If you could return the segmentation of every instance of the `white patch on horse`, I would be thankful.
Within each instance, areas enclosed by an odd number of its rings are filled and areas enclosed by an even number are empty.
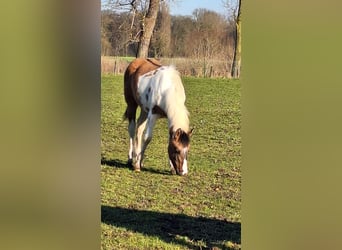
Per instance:
[[[183,170],[182,175],[184,175],[188,173],[187,158],[188,147],[184,147],[182,151],[184,158],[182,169]]]
[[[189,123],[188,112],[185,106],[185,100],[186,98],[181,79],[177,70],[172,66],[164,66],[147,73],[139,77],[138,84],[138,94],[140,97],[140,102],[143,109],[147,112],[157,106],[166,113],[168,117],[169,127],[180,128],[185,131],[189,131]]]
[[[169,160],[170,164],[170,169],[172,173],[176,173],[174,172],[176,171],[173,165],[171,160]]]
[[[129,155],[129,159],[132,160],[133,156],[133,138],[130,138],[130,144]]]
[[[185,158],[183,162],[182,170],[183,169],[182,175],[186,175],[188,172],[187,159]]]

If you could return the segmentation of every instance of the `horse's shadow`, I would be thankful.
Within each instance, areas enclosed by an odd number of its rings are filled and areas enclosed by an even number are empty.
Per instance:
[[[107,159],[103,157],[101,159],[101,165],[104,165],[119,168],[125,168],[129,169],[133,171],[133,168],[131,164],[126,161],[124,161],[117,159]],[[160,170],[149,167],[144,167],[140,170],[143,172],[149,172],[155,174],[167,175],[171,175],[170,171],[166,170]]]
[[[122,161],[118,159],[107,159],[103,157],[101,159],[101,165],[105,165],[118,168],[130,168],[130,165],[126,162]]]
[[[237,222],[230,222],[222,220],[199,217],[193,217],[181,214],[175,214],[150,211],[144,211],[118,207],[113,207],[102,205],[101,208],[101,222],[111,226],[120,227],[149,236],[156,237],[165,242],[179,244],[191,249],[198,249],[199,247],[196,242],[197,241],[205,244],[206,248],[218,247],[221,249],[231,249],[224,243],[229,241],[235,244],[241,244],[241,224]]]

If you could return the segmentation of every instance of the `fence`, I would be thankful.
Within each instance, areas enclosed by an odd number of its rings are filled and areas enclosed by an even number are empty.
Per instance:
[[[224,60],[211,59],[209,60],[185,58],[161,58],[160,60],[163,65],[175,65],[177,69],[181,74],[183,76],[205,77],[214,78],[229,78],[231,70],[231,62],[223,61]],[[101,74],[109,74],[120,75],[124,73],[128,65],[134,58],[130,57],[110,57],[103,56],[101,59]]]

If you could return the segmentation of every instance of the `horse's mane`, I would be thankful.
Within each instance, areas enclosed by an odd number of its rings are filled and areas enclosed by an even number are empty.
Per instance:
[[[169,89],[169,93],[166,97],[165,101],[165,106],[169,121],[169,127],[173,127],[175,130],[179,128],[185,131],[189,131],[189,113],[185,105],[186,98],[184,89],[181,78],[179,73],[173,65],[165,66],[165,70],[164,74],[168,74],[165,76],[168,77],[172,83],[172,88]]]

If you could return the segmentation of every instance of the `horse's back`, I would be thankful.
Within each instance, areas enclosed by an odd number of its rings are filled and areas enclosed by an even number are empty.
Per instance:
[[[142,58],[138,58],[134,60],[128,65],[128,66],[125,73],[125,76],[130,77],[128,76],[137,75],[142,75],[149,72],[154,70],[162,66],[160,62],[157,60],[152,58],[146,59]],[[126,82],[126,77],[125,80]]]
[[[150,59],[138,58],[134,60],[133,60],[128,66],[125,72],[124,79],[124,85],[126,86],[128,85],[133,86],[134,83],[136,86],[139,76],[143,75],[158,68],[162,66],[158,60],[154,59]]]
[[[184,89],[179,72],[177,71],[175,67],[171,65],[172,66],[163,66],[157,69],[147,73],[139,77],[138,88],[137,90],[140,97],[139,103],[143,110],[147,111],[152,109],[152,113],[156,113],[163,117],[167,117],[168,114],[173,115],[173,113],[177,111],[178,108],[183,108],[185,101],[185,93]],[[170,113],[170,109],[172,112]]]
[[[184,89],[182,83],[179,73],[172,64],[171,66],[163,66],[156,69],[150,72],[140,75],[138,85],[138,93],[141,95],[144,90],[150,87],[161,95],[165,94],[166,91],[167,93],[170,89],[174,89],[178,93],[182,94],[182,91],[184,94]]]

